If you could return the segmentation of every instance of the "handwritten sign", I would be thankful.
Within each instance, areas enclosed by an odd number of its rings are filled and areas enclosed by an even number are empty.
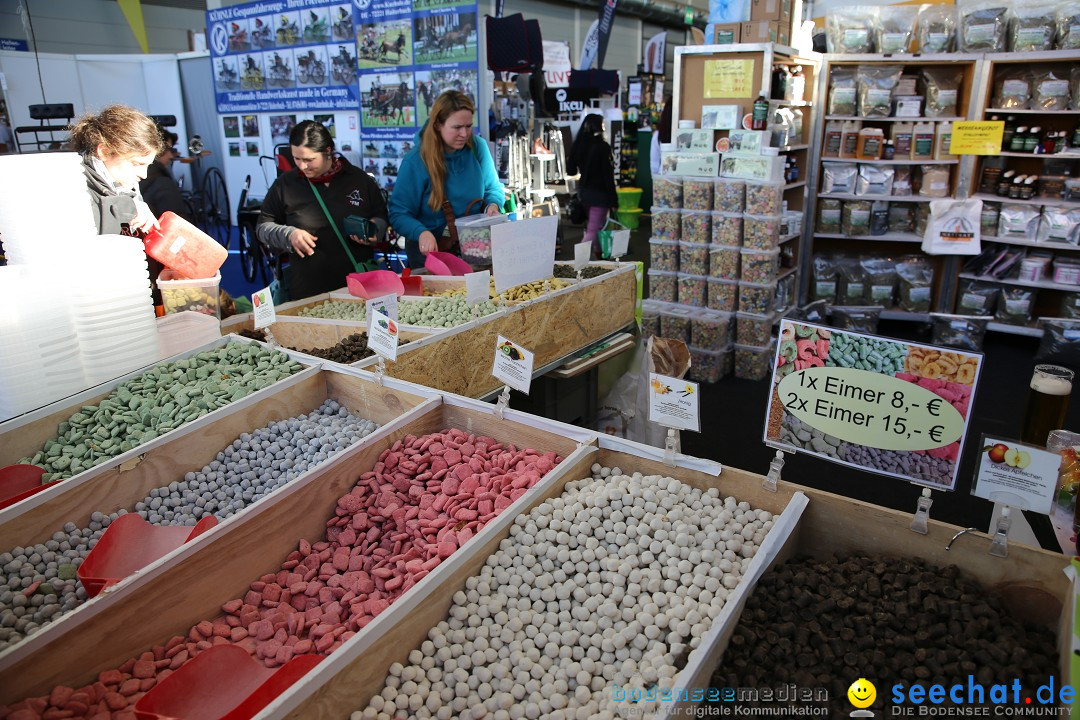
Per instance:
[[[783,320],[774,363],[773,386],[763,440],[856,468],[943,489],[954,488],[967,430],[970,407],[981,369],[981,355],[829,328],[799,321]]]
[[[753,73],[754,61],[750,59],[739,59],[735,60],[707,60],[704,64],[704,99],[751,98],[752,94]]]
[[[368,347],[380,356],[392,361],[396,361],[399,338],[399,333],[396,321],[382,313],[372,313],[367,316],[368,322]]]
[[[488,300],[490,296],[490,271],[479,271],[481,272],[468,273],[464,276],[466,291],[466,304],[471,306],[482,303]]]
[[[649,396],[649,420],[669,428],[699,432],[700,422],[698,384],[691,381],[650,373]]]
[[[513,287],[531,282],[545,279],[552,276],[555,258],[558,217],[553,215],[491,226],[492,263],[496,292],[500,294]]]
[[[369,320],[375,314],[381,314],[390,318],[396,322],[398,318],[398,299],[396,294],[389,294],[367,300],[365,304],[366,316]]]
[[[953,124],[950,152],[955,155],[998,155],[1002,149],[1003,132],[1005,123],[1001,121],[958,121]]]
[[[1052,511],[1061,460],[1060,454],[1014,440],[983,435],[975,484],[971,493],[982,498],[1027,510],[1048,514]]]
[[[495,378],[512,388],[526,394],[529,393],[533,372],[534,354],[499,334],[496,342],[494,363],[492,373]]]
[[[267,327],[276,321],[276,314],[271,291],[269,286],[255,293],[251,296],[254,314],[254,329],[258,330]]]

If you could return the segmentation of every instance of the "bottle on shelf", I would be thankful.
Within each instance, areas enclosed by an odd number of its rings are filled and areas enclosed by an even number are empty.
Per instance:
[[[789,76],[784,65],[777,64],[773,66],[772,77],[772,85],[770,93],[770,98],[780,100],[786,99],[786,95],[788,91],[788,82]]]
[[[1028,134],[1024,139],[1023,152],[1031,153],[1035,153],[1038,146],[1039,146],[1041,137],[1041,126],[1032,126]]]
[[[1025,179],[1026,181],[1026,175],[1018,175],[1013,179],[1008,191],[1008,197],[1011,199],[1020,199]]]
[[[1011,146],[1011,142],[1016,130],[1016,123],[1015,116],[1009,115],[1005,121],[1002,140],[1002,151],[1008,151]],[[993,116],[994,118],[998,118],[1000,116]]]
[[[889,201],[878,200],[873,202],[871,208],[870,231],[870,235],[883,235],[888,232]]]
[[[895,153],[896,157],[904,159],[911,159],[912,152],[914,124],[910,122],[898,122],[892,124],[892,139],[895,146]]]
[[[879,128],[866,127],[860,130],[858,136],[856,153],[857,159],[870,160],[875,160],[880,159],[882,150],[882,144],[884,140],[884,132]]]
[[[952,122],[946,121],[937,124],[936,132],[935,151],[935,159],[941,160],[954,158],[950,151],[952,130]]]
[[[895,158],[896,149],[892,140],[886,140],[883,145],[882,154],[882,159],[887,160],[894,160]]]
[[[1000,175],[996,191],[997,196],[1008,197],[1010,187],[1011,187],[1016,174],[1014,170],[1008,170]]]
[[[1024,152],[1024,147],[1026,143],[1025,139],[1028,134],[1028,130],[1027,126],[1018,126],[1012,135],[1008,149],[1009,152]]]
[[[1080,148],[1080,123],[1078,123],[1074,129],[1072,135],[1072,139],[1071,143],[1072,147],[1076,148]]]
[[[1021,189],[1020,199],[1029,200],[1035,197],[1039,175],[1031,175],[1026,177],[1023,185]]]
[[[856,120],[850,120],[843,123],[842,139],[840,151],[840,157],[845,158],[855,158],[857,152],[859,132],[861,128],[861,122]]]
[[[980,184],[980,192],[993,194],[997,192],[997,188],[998,182],[1004,170],[1005,158],[999,157],[987,157],[983,159],[982,173]]]
[[[805,94],[805,77],[803,74],[801,65],[795,65],[791,70],[786,91],[786,99],[795,102],[802,102]]]
[[[934,155],[935,137],[935,130],[933,122],[918,122],[914,123],[911,159],[916,160],[928,160],[933,159]]]
[[[759,96],[753,105],[752,118],[752,130],[765,130],[767,125],[769,105],[763,94]]]
[[[843,121],[835,120],[831,120],[826,122],[824,148],[822,153],[824,157],[840,157],[844,125]]]

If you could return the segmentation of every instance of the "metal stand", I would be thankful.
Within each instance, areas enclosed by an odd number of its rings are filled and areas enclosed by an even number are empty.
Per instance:
[[[781,478],[781,474],[785,461],[783,452],[777,449],[774,459],[770,461],[770,466],[766,477],[761,486],[769,492],[777,492],[777,485]]]
[[[664,464],[670,467],[676,467],[675,456],[679,449],[679,435],[676,429],[668,428],[665,443]]]
[[[912,531],[922,534],[928,534],[928,528],[929,510],[933,503],[930,488],[923,488],[921,496],[917,502],[917,509],[910,527]]]
[[[1011,525],[1010,510],[1009,506],[1003,506],[1001,512],[999,519],[995,528],[989,553],[997,557],[1007,557],[1008,553],[1007,540],[1008,533]]]
[[[504,416],[504,412],[507,408],[510,400],[510,388],[508,385],[504,385],[503,389],[498,398],[494,410],[495,414],[498,419],[502,420]]]

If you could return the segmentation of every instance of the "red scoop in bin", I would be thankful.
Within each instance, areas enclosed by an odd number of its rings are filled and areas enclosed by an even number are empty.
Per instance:
[[[362,273],[349,273],[346,277],[348,291],[353,296],[367,299],[371,299],[391,294],[400,295],[404,294],[404,286],[401,279],[396,273],[386,270],[376,270]]]
[[[41,479],[45,472],[43,468],[34,465],[22,464],[17,464],[0,468],[0,509],[10,506],[47,488],[50,484],[42,484]]]
[[[204,651],[178,669],[137,701],[133,709],[138,720],[246,720],[259,713],[262,709],[319,663],[323,657],[310,654],[296,657],[277,669],[267,668],[237,645],[218,645]]]
[[[159,219],[160,229],[151,230],[143,240],[147,254],[186,278],[213,278],[228,257],[227,249],[191,223],[171,212],[165,212]]]
[[[106,531],[77,570],[77,575],[92,598],[108,587],[114,585],[217,525],[217,518],[213,516],[205,517],[193,527],[183,526],[160,526],[151,524],[135,513],[127,513],[111,523]]]
[[[470,265],[451,253],[434,251],[427,254],[425,261],[425,268],[435,275],[444,275],[461,276],[472,272],[472,268]]]
[[[404,268],[401,274],[401,280],[404,287],[404,295],[409,296],[423,296],[423,281],[421,276],[411,276],[411,268]]]

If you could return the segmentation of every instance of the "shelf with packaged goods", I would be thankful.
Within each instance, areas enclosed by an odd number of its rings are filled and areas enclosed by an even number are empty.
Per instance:
[[[902,310],[884,309],[879,316],[881,320],[905,321],[910,322],[920,322],[925,323],[929,322],[929,314]],[[828,314],[832,314],[831,307]]]
[[[1019,325],[997,322],[989,322],[987,326],[988,330],[1010,334],[1033,337],[1041,337],[1044,331],[1040,328],[1026,325]]]
[[[997,155],[1003,157],[1032,158],[1042,160],[1051,160],[1055,159],[1066,160],[1080,160],[1080,152],[1066,153],[1059,153],[1041,154],[1007,151],[1000,151]]]
[[[817,197],[821,199],[855,200],[876,201],[901,202],[927,203],[943,199],[949,199],[951,196],[943,198],[937,197],[907,196],[883,195],[864,195],[829,193],[819,193]]]
[[[986,202],[996,202],[1006,204],[1021,204],[1039,206],[1052,206],[1074,208],[1080,208],[1080,201],[1076,200],[1067,200],[1060,198],[1040,198],[1024,199],[1004,197],[987,193],[975,193],[972,197],[976,199],[980,199]]]
[[[789,145],[778,148],[778,152],[783,153],[790,152],[794,152],[809,149],[809,144],[797,144],[795,145]]]
[[[866,159],[824,156],[822,156],[822,163],[828,162],[885,165],[952,165],[959,164],[960,158],[950,159],[895,159],[891,160],[879,159]]]
[[[826,115],[825,120],[843,120],[848,121],[852,120],[870,122],[954,122],[967,119],[963,117],[946,116],[936,117],[898,117],[890,116],[886,117],[868,116],[830,115]]]
[[[808,101],[785,100],[779,99],[770,99],[768,103],[773,104],[791,107],[806,108],[812,107],[812,102]]]
[[[1004,238],[982,235],[981,242],[1001,243],[1005,244],[1038,248],[1050,250],[1080,251],[1080,246],[1073,245],[1062,242],[1051,242],[1032,240],[1025,238]]]
[[[839,233],[827,233],[813,232],[814,237],[836,239],[867,241],[888,242],[921,243],[924,237],[915,234],[897,233],[891,233],[880,235],[862,235],[850,236]]]
[[[1005,279],[977,275],[973,273],[962,273],[958,275],[962,279],[1023,287],[1074,292],[1080,291],[1080,285],[1072,285],[1060,283],[1056,283],[1052,281],[1027,281],[1014,278],[1003,278]]]
[[[1080,115],[1080,109],[1060,110],[1024,109],[1016,108],[1009,109],[993,108],[986,108],[983,114],[1033,114],[1042,116],[1045,115]]]

